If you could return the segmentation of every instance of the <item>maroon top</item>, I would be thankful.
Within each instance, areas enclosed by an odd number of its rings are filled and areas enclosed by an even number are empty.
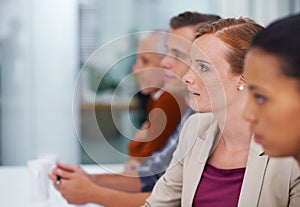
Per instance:
[[[194,197],[193,204],[194,207],[232,207],[237,206],[240,192],[244,175],[245,168],[230,169],[219,169],[207,163],[205,167],[203,172],[202,177],[199,183]]]

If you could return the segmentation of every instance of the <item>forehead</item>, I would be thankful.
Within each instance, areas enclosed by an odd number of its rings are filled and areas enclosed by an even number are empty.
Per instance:
[[[202,36],[201,36],[194,41],[193,44],[191,51],[191,55],[194,59],[195,58],[203,59],[210,62],[214,62],[222,60],[226,59],[225,58],[226,54],[229,50],[228,46],[221,40],[213,34],[206,34]]]
[[[141,53],[137,53],[136,56],[137,57],[136,61],[141,61],[140,64],[141,62],[144,66],[149,65],[147,66],[152,66],[159,67],[160,65],[161,57],[159,53],[149,52],[139,52]]]
[[[157,52],[158,48],[159,40],[158,38],[152,35],[140,40],[138,44],[137,52]]]
[[[167,45],[168,49],[172,49],[175,48],[189,51],[191,46],[191,44],[194,39],[195,32],[193,27],[189,26],[185,26],[187,27],[177,28],[179,29],[173,29],[169,34],[168,40],[167,41]]]
[[[274,56],[260,49],[256,48],[254,48],[249,51],[246,56],[245,63],[245,72],[248,77],[249,75],[249,81],[251,81],[252,77],[253,76],[255,80],[259,80],[261,79],[267,81],[271,81],[278,78],[284,78],[285,76],[281,73],[280,68],[280,63],[278,59]]]
[[[137,55],[136,53],[137,57],[142,58],[140,57],[146,58],[150,61],[154,62],[161,58],[160,53],[158,53],[158,39],[155,38],[151,36],[141,40],[140,41],[138,44],[137,51],[136,49]]]
[[[251,49],[248,53],[246,57],[245,64],[245,73],[248,86],[254,87],[258,90],[262,90],[267,91],[273,94],[287,94],[294,91],[298,91],[299,83],[295,78],[288,77],[281,72],[280,62],[278,58],[275,56],[260,49],[254,48],[256,49]]]

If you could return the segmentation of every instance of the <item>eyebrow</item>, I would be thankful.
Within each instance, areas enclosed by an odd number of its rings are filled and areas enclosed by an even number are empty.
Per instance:
[[[174,48],[173,48],[170,50],[174,52],[178,52],[184,54],[186,54],[178,49]]]
[[[266,89],[263,87],[258,87],[254,85],[249,85],[248,83],[248,90],[251,91],[264,92],[268,89]]]
[[[256,90],[257,87],[253,85],[248,85],[248,89],[252,91],[255,90]]]
[[[196,62],[200,62],[203,63],[210,64],[212,63],[201,59],[196,59],[192,61]]]

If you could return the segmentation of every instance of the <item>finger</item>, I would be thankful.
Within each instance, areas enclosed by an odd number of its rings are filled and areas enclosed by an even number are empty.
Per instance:
[[[61,179],[59,185],[57,182],[57,176],[50,174],[47,176],[52,180],[53,183],[53,187],[54,186],[56,190],[61,191],[60,187],[61,185],[61,181],[62,183]]]
[[[51,175],[56,176],[56,170],[59,168],[54,168],[50,174],[53,174]]]
[[[57,162],[56,164],[58,168],[60,168],[66,171],[68,171],[72,172],[78,169],[80,167],[77,165],[68,165]]]
[[[52,174],[48,174],[49,179],[51,179],[54,183],[56,180],[56,176]]]
[[[55,169],[55,173],[53,173],[57,176],[59,176],[64,179],[71,179],[74,174],[75,173],[67,171],[60,169]]]

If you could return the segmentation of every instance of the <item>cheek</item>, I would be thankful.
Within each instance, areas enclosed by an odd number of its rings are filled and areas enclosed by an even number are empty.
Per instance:
[[[290,119],[282,119],[284,118],[279,119],[279,114],[276,121],[270,118],[266,118],[265,123],[265,127],[264,129],[266,133],[264,134],[265,136],[265,149],[268,155],[275,156],[275,157],[280,156],[294,156],[300,153],[300,128],[299,121]]]
[[[277,110],[281,107],[277,107],[273,109],[268,111],[261,111],[261,123],[262,121],[261,130],[264,130],[265,134],[269,134],[269,138],[270,138],[272,142],[272,139],[278,139],[279,142],[284,142],[290,137],[292,138],[298,135],[300,140],[300,122],[299,118],[300,114],[296,115],[295,112],[287,110]]]
[[[281,125],[282,131],[283,129],[286,134],[286,136],[294,137],[295,139],[297,138],[300,142],[300,109],[297,110],[289,111],[289,113],[285,113],[285,119],[282,119],[280,123]]]
[[[180,62],[173,68],[177,68],[176,69],[174,72],[179,76],[182,78],[189,69],[189,67],[184,64]]]
[[[278,130],[278,126],[279,128],[282,124],[281,125],[281,120],[279,120],[275,117],[273,113],[267,113],[262,110],[260,113],[261,113],[261,120],[260,120],[262,124],[262,128],[264,128],[268,131],[270,132],[274,132],[277,133],[274,131]]]
[[[258,110],[257,116],[259,116],[259,119],[263,126],[261,127],[268,127],[268,131],[270,132],[280,130],[281,127],[282,129],[289,119],[289,112],[285,110],[285,106],[283,109],[281,105],[276,103],[277,104],[269,103],[268,102],[264,105],[261,106],[263,107],[259,107],[259,112]]]
[[[208,80],[204,79],[200,81],[199,82],[199,89],[205,97],[206,98],[210,100],[212,102],[219,102],[219,99],[222,99],[223,101],[224,93],[225,95],[223,86],[220,81],[217,81],[212,78],[211,78]]]

